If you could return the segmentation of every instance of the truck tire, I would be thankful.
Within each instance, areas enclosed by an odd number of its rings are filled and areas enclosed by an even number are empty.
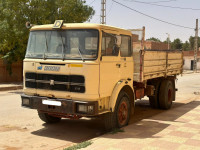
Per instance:
[[[115,112],[110,112],[103,115],[104,126],[106,131],[109,131],[116,128],[116,119],[114,113]]]
[[[158,82],[154,82],[154,84],[153,84],[155,88],[155,95],[153,96],[149,96],[149,102],[151,107],[155,109],[158,109],[159,107],[159,93],[160,85],[160,81],[156,81]]]
[[[130,105],[130,99],[127,93],[123,91],[121,91],[118,96],[116,103],[114,112],[111,112],[104,115],[104,121],[105,129],[107,130],[111,130],[116,128],[120,128],[125,126],[128,125],[130,117],[131,110]]]
[[[61,121],[61,118],[60,117],[56,117],[48,115],[47,113],[43,113],[38,111],[38,115],[41,120],[47,123],[57,123]]]
[[[159,100],[159,104],[161,109],[170,109],[172,105],[173,97],[174,90],[175,90],[171,81],[169,80],[163,80],[160,87]]]

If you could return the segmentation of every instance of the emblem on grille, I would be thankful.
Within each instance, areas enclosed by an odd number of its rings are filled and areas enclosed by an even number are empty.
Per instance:
[[[38,70],[42,70],[42,66],[38,66],[37,68]]]
[[[54,80],[50,80],[50,85],[54,85]]]

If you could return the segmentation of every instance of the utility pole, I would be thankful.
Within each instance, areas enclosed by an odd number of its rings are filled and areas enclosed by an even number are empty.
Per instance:
[[[196,19],[196,23],[195,36],[194,50],[194,57],[193,70],[195,72],[197,72],[197,60],[198,46],[198,19]]]
[[[101,0],[101,22],[100,20],[101,24],[106,24],[106,0]]]
[[[168,36],[167,40],[168,44],[168,51],[170,48],[170,34],[168,33],[166,33]]]
[[[142,31],[142,50],[146,49],[145,48],[145,26],[143,26]]]

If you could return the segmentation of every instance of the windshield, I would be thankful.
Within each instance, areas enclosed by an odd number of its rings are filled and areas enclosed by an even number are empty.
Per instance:
[[[98,37],[99,33],[98,30],[86,29],[83,29],[79,30],[67,30],[55,31],[57,30],[49,31],[31,31],[30,34],[25,58],[42,58],[46,59],[50,58],[57,59],[95,59],[97,58],[98,50]]]

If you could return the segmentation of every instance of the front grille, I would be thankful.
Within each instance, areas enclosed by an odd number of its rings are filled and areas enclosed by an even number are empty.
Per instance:
[[[84,76],[78,75],[63,75],[45,74],[39,74],[28,72],[25,75],[25,86],[28,88],[43,89],[47,90],[64,91],[75,92],[80,93],[84,93],[85,91],[85,80]]]

